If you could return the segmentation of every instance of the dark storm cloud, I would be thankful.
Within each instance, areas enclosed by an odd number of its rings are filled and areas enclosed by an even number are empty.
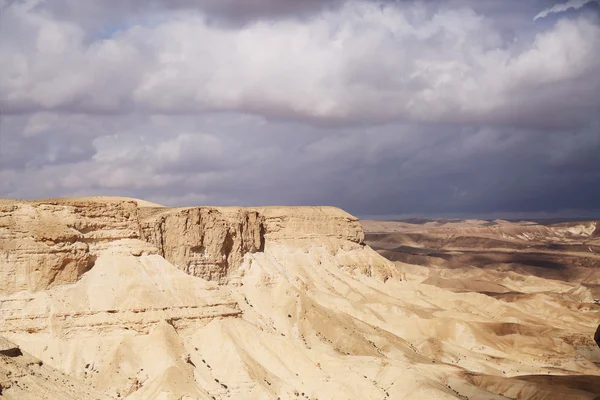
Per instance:
[[[292,124],[272,124],[265,130],[261,119],[230,115],[210,122],[204,118],[161,117],[162,121],[147,122],[95,142],[97,152],[93,161],[78,163],[76,169],[71,165],[49,165],[41,170],[30,170],[20,175],[32,185],[15,187],[24,196],[40,196],[42,187],[53,184],[42,193],[48,196],[71,194],[118,194],[142,197],[171,205],[214,204],[233,205],[288,204],[327,204],[340,206],[358,215],[389,214],[462,214],[504,212],[561,212],[574,208],[584,215],[594,213],[600,200],[598,155],[600,144],[597,126],[574,133],[528,131],[492,128],[474,128],[422,125],[391,125],[376,128],[316,131]],[[206,132],[217,130],[224,141]],[[195,126],[199,139],[189,140]],[[182,129],[166,130],[177,123]]]
[[[177,8],[200,9],[209,15],[230,19],[243,21],[258,18],[269,18],[285,16],[304,16],[309,15],[327,8],[334,8],[346,0],[314,0],[292,1],[270,0],[249,0],[242,2],[235,0],[203,0],[199,1],[187,0],[178,0],[172,1],[162,0],[156,2],[168,8]]]
[[[140,197],[171,205],[212,204],[331,204],[360,215],[558,212],[593,213],[600,209],[600,28],[600,19],[593,5],[533,19],[555,3],[546,1],[510,2],[453,0],[448,2],[281,1],[117,1],[96,2],[59,0],[16,2],[1,16],[0,61],[5,69],[0,78],[0,105],[4,114],[0,136],[0,196],[33,197],[101,194]]]
[[[154,14],[172,11],[195,12],[200,12],[214,23],[223,23],[229,25],[237,25],[260,19],[291,18],[306,18],[325,9],[334,9],[347,0],[247,0],[243,1],[235,0],[106,0],[100,2],[92,0],[53,0],[38,4],[39,9],[50,13],[59,18],[75,21],[85,21],[88,26],[92,26],[96,31],[100,28],[108,29],[117,28],[126,24],[129,19],[142,20]]]

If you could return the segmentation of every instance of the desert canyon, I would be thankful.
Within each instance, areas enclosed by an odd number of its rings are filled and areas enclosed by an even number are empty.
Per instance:
[[[0,399],[281,399],[351,399],[592,400],[600,395],[600,351],[593,338],[600,319],[600,226],[596,221],[548,224],[500,221],[362,221],[334,207],[201,207],[169,208],[135,199],[100,197],[20,201],[0,199]]]

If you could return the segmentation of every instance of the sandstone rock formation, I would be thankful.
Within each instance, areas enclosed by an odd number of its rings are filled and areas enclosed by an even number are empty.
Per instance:
[[[0,201],[0,249],[5,255],[0,261],[0,292],[10,293],[22,290],[37,291],[47,289],[53,285],[76,282],[83,273],[91,268],[100,252],[124,239],[140,239],[153,245],[148,251],[157,253],[188,274],[221,283],[226,283],[232,269],[240,265],[245,254],[262,251],[266,240],[276,241],[289,240],[317,242],[324,245],[336,240],[358,245],[363,241],[362,229],[357,219],[338,209],[323,207],[299,207],[291,208],[269,207],[257,209],[198,207],[172,209],[149,206],[139,207],[136,200],[101,199],[30,201]]]
[[[0,293],[14,293],[22,290],[37,291],[46,289],[56,284],[72,283],[77,281],[81,275],[93,265],[97,253],[109,243],[121,239],[139,237],[136,202],[63,202],[57,201],[37,202],[13,202],[1,201],[0,206],[0,250],[3,256],[0,260]]]
[[[205,208],[163,209],[145,209],[140,216],[140,237],[159,248],[159,254],[176,266],[191,275],[222,283],[226,282],[230,268],[240,265],[245,254],[256,252],[264,246],[264,219],[255,211],[236,208]]]
[[[566,381],[563,388],[531,376],[548,375],[600,377],[600,369],[580,341],[596,327],[598,312],[594,303],[560,303],[548,295],[542,300],[503,298],[437,287],[411,265],[391,262],[363,243],[364,233],[357,218],[332,207],[270,207],[248,208],[195,207],[171,209],[130,199],[92,198],[80,199],[0,202],[0,335],[16,344],[0,344],[10,352],[17,348],[24,356],[11,357],[0,354],[0,383],[7,398],[43,398],[56,391],[58,398],[196,399],[484,399],[589,399],[595,387],[587,381],[576,387]],[[548,286],[562,291],[563,285]]]

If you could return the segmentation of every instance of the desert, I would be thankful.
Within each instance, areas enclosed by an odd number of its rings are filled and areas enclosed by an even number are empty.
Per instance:
[[[425,223],[362,221],[334,207],[200,207],[170,208],[131,199],[99,197],[0,202],[0,271],[2,275],[0,377],[3,397],[10,399],[277,399],[594,399],[600,392],[600,349],[593,340],[600,313],[598,302],[598,224],[594,221],[548,225],[499,221],[430,221]]]
[[[600,0],[0,0],[0,400],[600,400]]]

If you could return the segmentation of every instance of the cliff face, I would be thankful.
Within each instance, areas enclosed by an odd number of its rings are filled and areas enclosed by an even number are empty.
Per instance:
[[[222,208],[197,207],[180,209],[148,209],[141,212],[140,224],[142,239],[156,246],[163,257],[188,274],[223,283],[226,281],[230,268],[240,265],[245,254],[261,250],[264,245],[263,227],[263,218],[255,211],[236,208]]]
[[[126,239],[141,239],[154,246],[154,250],[143,249],[136,251],[156,252],[188,274],[225,284],[233,270],[242,264],[245,255],[263,251],[267,242],[314,241],[330,247],[338,247],[340,241],[359,247],[364,237],[361,226],[356,218],[334,207],[274,207],[252,208],[226,207],[197,207],[185,208],[141,207],[134,201],[76,199],[72,200],[26,201],[0,201],[0,293],[12,293],[24,290],[37,291],[56,285],[76,282],[83,273],[91,268],[100,252]]]
[[[221,283],[226,283],[235,268],[241,265],[245,255],[263,251],[267,242],[295,241],[297,242],[309,240],[326,245],[328,240],[341,240],[357,244],[361,243],[364,237],[361,226],[356,218],[334,207],[273,207],[251,208],[223,207],[218,208],[206,207],[195,207],[178,209],[154,208],[140,209],[140,226],[142,239],[156,246],[163,257],[188,274]]]
[[[265,237],[267,241],[315,239],[335,239],[347,241],[359,244],[363,242],[364,238],[363,230],[357,218],[340,209],[333,207],[262,207],[255,210],[264,218],[265,232]]]
[[[5,202],[0,202],[0,293],[11,293],[23,290],[34,291],[42,290],[56,284],[74,283],[87,270],[92,266],[98,251],[114,240],[138,237],[137,207],[134,202],[113,202],[109,203],[91,202],[59,202],[55,201],[39,202]]]
[[[591,236],[594,237],[600,237],[600,221],[595,221],[595,229]]]

